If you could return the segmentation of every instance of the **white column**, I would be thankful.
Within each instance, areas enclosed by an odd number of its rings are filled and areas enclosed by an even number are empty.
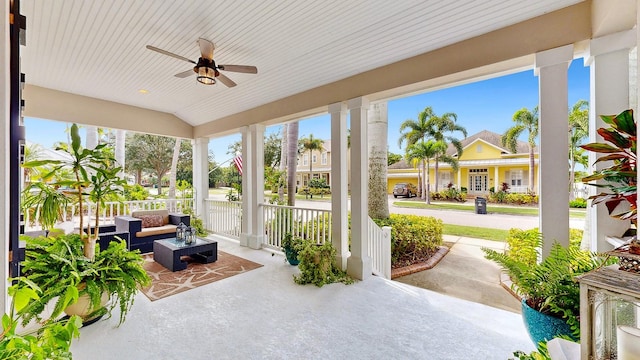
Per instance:
[[[193,157],[192,161],[193,169],[193,175],[194,200],[195,214],[203,220],[205,228],[209,228],[207,208],[205,201],[208,197],[209,185],[209,172],[208,146],[209,140],[208,138],[198,138],[193,140],[192,139]]]
[[[568,67],[573,57],[573,44],[537,53],[535,57],[535,71],[539,79],[539,132],[540,136],[539,147],[539,174],[538,178],[539,188],[540,230],[544,237],[542,256],[545,257],[549,254],[552,244],[556,241],[567,248],[569,244],[569,193],[567,188],[557,184],[568,184],[569,178],[568,167]]]
[[[328,110],[331,116],[331,179],[332,203],[331,207],[332,211],[332,239],[333,245],[336,249],[336,263],[344,270],[346,270],[349,254],[348,247],[348,210],[347,197],[348,193],[347,182],[347,137],[346,104],[342,103],[336,103],[329,105]]]
[[[243,216],[251,214],[246,223],[243,217],[243,235],[241,238],[241,245],[249,247],[253,249],[260,249],[264,240],[264,221],[263,210],[261,207],[264,201],[264,126],[258,124],[251,125],[243,131],[243,173],[242,177],[243,193]],[[244,190],[248,190],[247,194]]]
[[[0,140],[4,147],[0,161],[0,172],[4,186],[0,186],[0,227],[0,235],[2,239],[9,239],[10,235],[9,226],[10,207],[9,200],[9,190],[8,179],[10,178],[9,155],[8,145],[10,141],[10,67],[9,14],[10,1],[4,1],[0,7],[0,37],[1,41],[0,62]],[[9,271],[8,267],[9,257],[9,240],[4,240],[0,253],[0,288],[0,312],[9,313],[9,301],[7,293]]]
[[[501,186],[499,180],[499,167],[496,165],[494,168],[494,191],[497,192],[499,191]],[[505,180],[506,182],[506,179]]]
[[[351,253],[347,262],[347,273],[357,279],[364,280],[372,275],[372,265],[371,260],[368,256],[368,200],[367,196],[368,182],[368,157],[367,134],[367,113],[369,102],[367,98],[361,97],[347,101],[350,112],[351,144],[351,176],[352,180],[351,195]]]
[[[240,246],[249,246],[249,239],[250,239],[255,212],[251,207],[252,189],[251,182],[251,172],[252,170],[250,165],[251,159],[251,147],[252,143],[251,138],[252,133],[250,131],[248,126],[241,128],[242,142],[243,173],[241,177],[242,185],[242,233],[240,237]]]
[[[463,187],[461,175],[461,168],[458,168],[457,175],[457,182],[458,190],[461,190],[462,186]]]
[[[589,47],[589,53],[584,65],[590,65],[590,80],[591,92],[589,117],[589,142],[603,142],[603,140],[596,132],[598,128],[607,126],[598,116],[618,114],[629,107],[629,49],[636,46],[636,35],[634,29],[609,35],[591,40]],[[606,251],[612,248],[606,241],[605,236],[621,236],[628,227],[630,223],[612,218],[604,205],[588,206],[589,228],[589,238],[592,250],[599,251]],[[598,163],[590,167],[587,171],[591,173],[595,170],[599,170],[610,165],[606,163]],[[589,151],[589,164],[593,164],[599,156]],[[590,195],[596,194],[600,189],[590,186]]]

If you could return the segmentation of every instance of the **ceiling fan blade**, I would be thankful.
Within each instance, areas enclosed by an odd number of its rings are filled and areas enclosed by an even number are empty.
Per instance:
[[[194,71],[193,69],[189,69],[189,70],[176,74],[173,76],[180,78],[185,78],[190,76],[196,73]]]
[[[185,61],[195,64],[196,64],[196,62],[185,57],[178,55],[156,47],[150,45],[146,45],[146,48],[153,51],[169,56]]]
[[[198,40],[199,48],[200,46],[201,56],[204,58],[211,60],[213,59],[214,49],[214,44],[206,39],[200,38]]]
[[[257,69],[255,66],[241,65],[219,65],[218,67],[220,70],[236,72],[253,74],[257,74]]]
[[[237,84],[229,78],[224,75],[220,73],[216,78],[218,80],[228,87],[231,88],[231,87],[235,87]]]

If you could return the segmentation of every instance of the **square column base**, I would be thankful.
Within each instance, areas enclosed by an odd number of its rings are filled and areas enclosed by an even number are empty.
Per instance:
[[[337,254],[335,257],[335,263],[341,270],[345,271],[347,268],[347,263],[348,259],[350,256],[350,252],[348,252],[344,254]]]
[[[257,249],[255,250],[261,249],[261,246],[264,241],[264,235],[263,235],[241,234],[240,239],[240,245],[243,246],[248,247],[252,249]]]
[[[352,255],[347,260],[347,274],[352,277],[359,280],[364,280],[372,276],[372,263],[369,257],[360,258]]]

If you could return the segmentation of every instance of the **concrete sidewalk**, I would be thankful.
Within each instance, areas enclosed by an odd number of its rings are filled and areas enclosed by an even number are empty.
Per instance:
[[[394,280],[407,284],[463,299],[514,312],[520,313],[520,302],[500,285],[500,269],[498,265],[484,258],[484,253],[480,248],[485,247],[500,251],[505,251],[506,243],[494,241],[455,236],[444,235],[444,241],[453,244],[449,252],[434,268],[394,279]]]

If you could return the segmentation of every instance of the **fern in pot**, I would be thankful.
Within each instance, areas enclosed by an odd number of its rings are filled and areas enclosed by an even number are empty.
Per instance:
[[[564,247],[557,243],[554,243],[548,256],[540,263],[532,263],[516,254],[500,253],[491,249],[483,248],[486,258],[495,262],[509,275],[512,281],[512,290],[522,298],[522,308],[523,320],[533,342],[537,344],[541,341],[548,341],[560,335],[567,335],[579,340],[579,314],[580,306],[579,285],[575,280],[576,276],[586,273],[613,262],[613,260],[588,251],[582,250],[577,246]],[[539,233],[537,238],[531,246],[531,251],[538,251],[542,248],[543,238]]]
[[[63,311],[69,315],[79,315],[86,321],[110,314],[117,306],[120,310],[119,323],[123,323],[134,301],[138,288],[149,285],[150,279],[142,266],[144,261],[137,251],[132,252],[127,249],[125,241],[111,241],[107,249],[97,249],[95,257],[91,260],[83,255],[83,243],[79,234],[70,234],[57,237],[41,237],[35,238],[25,237],[27,246],[25,251],[26,257],[22,269],[25,277],[46,291],[23,310],[25,323],[35,319],[39,321],[48,303],[54,302],[51,318],[57,318]],[[86,299],[84,303],[77,302],[84,297]],[[77,308],[69,308],[70,303]]]

